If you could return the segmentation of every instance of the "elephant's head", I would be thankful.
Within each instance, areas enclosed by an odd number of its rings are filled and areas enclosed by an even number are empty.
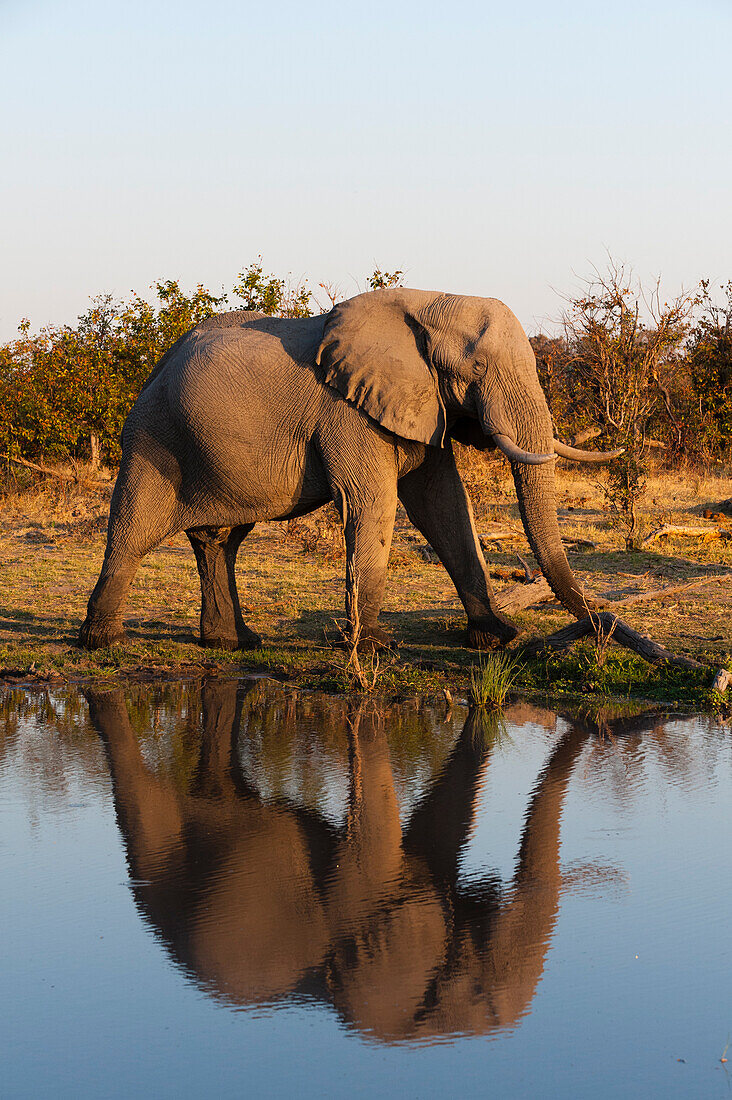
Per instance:
[[[579,459],[599,456],[569,448],[554,439],[550,413],[538,379],[533,349],[514,314],[499,300],[402,289],[366,293],[336,306],[329,316],[317,357],[327,382],[386,429],[402,437],[441,448],[449,436],[482,448],[499,447],[510,459],[523,523],[531,548],[553,591],[568,610],[579,616],[586,614],[586,603],[562,547],[556,516],[553,460],[556,454]]]

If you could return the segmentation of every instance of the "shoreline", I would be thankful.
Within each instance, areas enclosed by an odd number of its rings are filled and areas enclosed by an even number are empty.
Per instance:
[[[131,591],[126,618],[129,644],[91,653],[76,647],[76,636],[103,556],[108,496],[75,488],[23,492],[1,500],[0,519],[0,683],[84,683],[99,679],[119,682],[219,675],[264,675],[303,688],[343,694],[354,688],[345,653],[334,645],[344,613],[344,570],[340,532],[325,509],[291,524],[268,523],[257,526],[244,544],[236,566],[243,614],[265,642],[261,650],[232,653],[198,646],[199,585],[193,553],[182,533],[144,558]],[[604,512],[598,484],[567,468],[557,475],[559,520],[571,564],[592,597],[630,602],[617,611],[628,624],[672,650],[700,661],[706,668],[699,673],[650,664],[613,644],[603,653],[593,640],[576,643],[569,651],[523,663],[515,692],[529,698],[621,700],[726,713],[728,698],[710,690],[714,672],[732,662],[732,543],[710,535],[709,539],[663,538],[642,551],[627,553]],[[382,624],[392,635],[394,648],[361,660],[370,676],[376,671],[374,694],[386,698],[467,694],[469,673],[481,661],[479,652],[466,648],[466,617],[446,571],[400,511],[395,529]],[[532,561],[513,500],[499,491],[491,504],[476,507],[477,523],[496,591],[516,583],[520,557]],[[660,475],[650,483],[648,522],[699,523],[700,502],[732,496],[732,478],[710,477],[700,485],[674,475]],[[573,620],[557,603],[537,604],[513,616],[522,631],[511,651],[532,638],[546,636]],[[689,581],[696,585],[687,592],[677,590]]]

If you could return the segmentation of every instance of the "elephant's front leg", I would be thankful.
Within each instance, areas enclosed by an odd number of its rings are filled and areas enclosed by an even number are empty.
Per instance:
[[[335,498],[343,519],[346,550],[346,610],[352,638],[359,629],[359,645],[367,648],[390,643],[389,634],[379,626],[377,621],[382,606],[397,503],[396,480],[394,476],[389,484],[380,484],[377,495],[359,488],[337,492]]]
[[[235,573],[236,554],[242,541],[252,529],[253,524],[227,528],[205,527],[193,528],[185,531],[196,555],[201,587],[200,641],[204,647],[218,647],[231,650],[259,648],[262,639],[244,623],[239,602]]]
[[[496,605],[487,569],[480,546],[469,499],[458,472],[450,446],[443,450],[428,448],[425,462],[398,481],[399,496],[411,521],[425,537],[442,561],[454,584],[468,616],[468,638],[470,646],[479,649],[495,647],[496,643],[506,644],[516,636],[519,630],[501,613]]]

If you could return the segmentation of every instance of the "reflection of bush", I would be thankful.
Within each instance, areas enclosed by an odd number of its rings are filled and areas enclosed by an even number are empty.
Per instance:
[[[431,707],[403,704],[382,706],[373,701],[354,702],[330,696],[289,692],[271,684],[255,688],[246,695],[242,710],[238,753],[243,772],[264,795],[273,798],[291,796],[296,788],[298,800],[311,808],[319,805],[324,791],[335,775],[346,775],[348,763],[348,738],[350,726],[358,715],[361,733],[369,723],[385,730],[397,789],[423,782],[427,784],[440,770],[456,736],[451,723],[443,723]]]
[[[80,787],[90,796],[108,791],[108,769],[98,737],[89,724],[87,706],[82,694],[73,688],[62,687],[50,690],[0,689],[0,768],[9,765],[19,777],[29,804],[34,809],[46,808],[61,809],[75,797],[74,786]]]
[[[314,809],[328,792],[343,788],[348,772],[349,732],[357,718],[360,738],[368,738],[370,729],[385,730],[399,801],[418,798],[441,772],[465,718],[465,709],[457,706],[452,717],[445,721],[443,704],[435,707],[414,702],[388,705],[296,691],[285,685],[262,681],[239,684],[241,712],[235,751],[246,777],[267,798],[295,797],[304,805]],[[30,805],[64,806],[74,782],[91,797],[108,796],[108,769],[99,739],[89,724],[87,703],[75,688],[34,691],[13,688],[0,693],[0,765],[12,762],[24,785]],[[579,781],[608,783],[620,804],[630,806],[643,796],[643,779],[656,770],[671,782],[686,786],[711,782],[725,744],[713,719],[686,720],[636,713],[637,707],[590,709],[572,717],[592,733]],[[129,685],[124,692],[131,725],[150,771],[168,781],[183,795],[194,789],[201,753],[202,706],[200,681]],[[554,730],[554,713],[520,702],[509,707],[501,718],[474,710],[472,732],[477,744],[509,746],[521,740],[520,728],[527,724]]]

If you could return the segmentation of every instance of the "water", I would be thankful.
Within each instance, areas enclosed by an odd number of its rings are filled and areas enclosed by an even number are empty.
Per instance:
[[[235,1096],[611,1096],[708,1097],[732,1095],[732,978],[730,846],[732,733],[708,718],[575,721],[520,703],[487,725],[461,708],[374,707],[254,683],[212,680],[202,687],[185,683],[88,692],[12,690],[0,696],[0,1096]]]

